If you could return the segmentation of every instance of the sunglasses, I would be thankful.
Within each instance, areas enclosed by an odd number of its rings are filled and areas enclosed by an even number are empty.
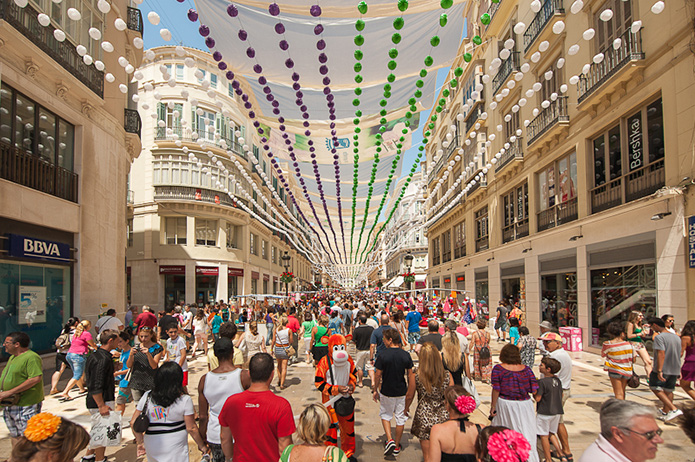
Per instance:
[[[641,433],[625,427],[621,427],[622,430],[626,430],[632,433],[634,433],[643,437],[650,441],[657,436],[661,436],[662,432],[663,434],[663,429],[659,429],[652,431]]]

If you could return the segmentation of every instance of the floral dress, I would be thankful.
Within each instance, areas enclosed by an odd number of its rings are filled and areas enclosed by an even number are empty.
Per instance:
[[[535,338],[530,335],[526,335],[519,338],[518,345],[517,345],[520,349],[521,360],[523,364],[529,367],[529,368],[533,368],[535,360],[535,353],[537,342]]]
[[[433,387],[429,394],[424,386],[420,381],[418,372],[415,375],[416,385],[416,389],[418,397],[418,404],[413,418],[413,422],[411,430],[412,435],[421,440],[430,440],[430,432],[433,426],[447,421],[449,416],[446,406],[446,401],[444,397],[444,391],[448,388],[450,380],[448,372],[444,374],[444,379],[440,387]]]
[[[481,365],[480,354],[480,350],[484,347],[490,348],[490,335],[487,331],[478,330],[472,334],[472,338],[474,357],[474,368],[473,372],[474,380],[481,380],[489,383],[491,379],[492,365],[491,357],[486,365]]]

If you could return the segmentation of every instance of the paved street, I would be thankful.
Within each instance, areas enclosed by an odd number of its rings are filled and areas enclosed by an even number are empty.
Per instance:
[[[574,361],[572,395],[565,410],[566,420],[570,436],[570,442],[575,459],[592,443],[599,431],[598,410],[603,401],[612,396],[610,385],[606,374],[602,369],[601,357],[588,353],[572,353]],[[357,401],[356,420],[357,456],[362,461],[383,460],[383,432],[378,415],[378,405],[371,400],[369,388],[357,389],[355,397]],[[305,405],[320,402],[320,394],[313,386],[313,369],[303,363],[289,367],[287,383],[289,387],[279,394],[289,400],[297,418]],[[659,462],[681,462],[691,457],[693,446],[675,424],[662,424],[665,442],[659,447],[658,458]],[[84,398],[79,398],[67,403],[59,403],[55,397],[47,397],[44,406],[44,410],[60,414],[89,427],[89,417],[84,407]],[[132,433],[126,428],[122,447],[111,449],[106,453],[112,460],[123,461],[136,461],[136,453]],[[410,421],[406,426],[403,443],[404,451],[397,457],[401,462],[422,461],[418,440],[410,436]],[[473,416],[472,421],[485,425],[489,423],[486,418],[488,414],[490,398],[490,386],[476,382],[483,403]],[[628,399],[647,404],[655,404],[656,400],[652,393],[643,385],[637,390],[628,389]],[[200,376],[207,371],[207,365],[201,358],[190,363],[191,384],[197,384]],[[8,455],[10,446],[6,428],[3,424],[0,430],[0,453]],[[190,438],[191,461],[200,461],[200,455]],[[684,394],[679,393],[675,404],[680,406],[688,402]],[[133,405],[129,404],[126,413],[128,417],[132,415]],[[498,351],[501,344],[493,342],[493,352]],[[197,391],[189,387],[197,405]],[[417,402],[411,407],[414,413]]]

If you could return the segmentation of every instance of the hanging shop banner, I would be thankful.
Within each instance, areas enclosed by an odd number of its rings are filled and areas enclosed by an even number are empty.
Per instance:
[[[258,280],[260,276],[259,272],[253,271],[252,271],[251,275],[253,280]]]
[[[228,274],[229,276],[238,277],[243,277],[244,275],[244,270],[242,269],[232,268],[228,268]]]
[[[9,234],[9,256],[16,257],[67,262],[70,261],[70,244],[51,241],[13,234]]]
[[[46,323],[46,287],[40,286],[19,286],[19,316],[18,320],[19,324],[31,325],[35,323]]]
[[[689,261],[689,268],[695,268],[695,216],[690,216],[688,219],[688,245],[689,251],[688,249]]]
[[[185,266],[181,265],[160,265],[159,268],[159,274],[185,275]]]
[[[219,268],[217,267],[205,267],[197,266],[196,269],[196,275],[213,276],[217,276],[219,273]]]

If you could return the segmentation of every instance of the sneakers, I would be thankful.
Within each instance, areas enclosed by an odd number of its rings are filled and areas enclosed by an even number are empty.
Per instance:
[[[391,455],[395,452],[396,447],[395,443],[393,439],[391,439],[386,442],[384,451],[384,455]]]
[[[396,446],[394,449],[392,454],[395,456],[398,456],[400,453],[402,449],[402,447],[400,446]]]
[[[680,409],[676,409],[672,411],[669,411],[664,417],[664,421],[669,421],[682,415],[683,415],[683,413]]]
[[[658,414],[660,418],[662,418],[667,415],[667,412],[663,411],[663,409],[659,408],[657,408]]]

